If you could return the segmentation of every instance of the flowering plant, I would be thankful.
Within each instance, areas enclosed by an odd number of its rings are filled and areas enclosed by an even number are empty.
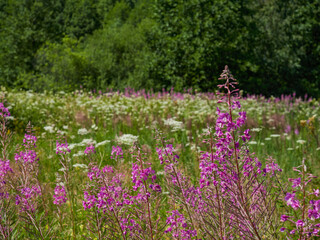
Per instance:
[[[297,172],[300,177],[296,178],[289,178],[289,180],[292,184],[292,191],[287,192],[284,199],[288,208],[287,213],[281,216],[281,221],[285,225],[279,230],[286,235],[288,239],[294,239],[305,240],[310,239],[313,237],[319,237],[320,227],[320,199],[319,197],[320,193],[319,189],[312,189],[310,182],[316,177],[311,174],[307,172],[307,168],[305,164],[305,158],[302,162],[302,165],[294,168],[293,170]]]

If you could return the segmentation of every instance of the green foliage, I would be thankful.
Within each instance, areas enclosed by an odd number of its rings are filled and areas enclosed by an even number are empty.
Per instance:
[[[100,27],[101,23],[95,4],[96,0],[76,0],[72,1],[65,1],[65,5],[63,13],[64,17],[64,25],[65,29],[64,33],[68,35],[73,36],[79,38],[87,34],[91,34],[92,32]]]
[[[146,43],[146,36],[155,24],[153,20],[147,18],[139,19],[139,12],[133,11],[128,15],[129,5],[124,2],[121,2],[116,4],[110,14],[112,16],[107,22],[108,24],[102,29],[96,32],[87,40],[85,48],[85,54],[90,59],[97,70],[99,75],[96,87],[101,89],[105,86],[110,86],[114,88],[122,88],[128,86],[137,88],[150,87],[155,83],[149,82],[148,75],[149,70],[154,57],[150,49]],[[127,18],[131,20],[126,21]]]
[[[28,86],[34,86],[34,90],[40,91],[44,89],[55,91],[62,90],[71,90],[77,88],[82,84],[83,85],[91,84],[96,75],[95,70],[90,61],[79,50],[79,41],[68,37],[64,37],[61,44],[55,43],[48,43],[39,49],[35,58],[36,63],[36,74],[32,73],[21,74],[16,82],[16,88],[28,88]]]
[[[61,31],[59,23],[61,17],[60,13],[61,9],[61,1],[36,1],[19,0],[6,1],[2,0],[0,3],[0,29],[0,84],[12,86],[20,73],[32,71],[34,67],[33,58],[34,55],[37,50],[47,39],[58,40],[57,36]]]
[[[223,1],[217,1],[213,2],[208,0],[182,1],[167,0],[158,2],[155,8],[156,12],[156,18],[159,23],[161,31],[161,38],[155,43],[159,59],[154,69],[167,85],[171,85],[176,87],[176,89],[181,90],[185,87],[192,87],[204,89],[212,88],[217,85],[215,78],[224,64],[235,65],[239,57],[241,40],[246,30],[242,27],[241,8],[239,2]]]
[[[315,97],[320,97],[320,49],[319,44],[320,18],[320,0],[286,1],[275,0],[263,1],[243,0],[239,1],[179,0],[78,0],[70,1],[22,0],[0,0],[0,85],[39,91],[48,90],[70,90],[81,85],[91,89],[104,89],[108,87],[122,89],[126,86],[158,90],[173,87],[178,90],[191,87],[202,91],[213,90],[217,84],[216,77],[225,64],[229,65],[238,79],[242,89],[247,93],[261,93],[265,95],[277,95],[294,92],[301,96],[307,93]]]
[[[250,36],[250,42],[254,43],[253,48],[253,53],[251,58],[255,60],[255,64],[259,66],[259,70],[250,75],[257,79],[256,83],[248,78],[245,84],[251,87],[250,92],[255,91],[261,93],[269,92],[275,94],[287,93],[295,91],[300,95],[308,93],[314,96],[320,96],[319,88],[320,84],[319,77],[319,61],[319,49],[315,43],[319,41],[319,11],[320,1],[268,1],[254,7],[255,13],[253,16],[253,22],[255,29]]]

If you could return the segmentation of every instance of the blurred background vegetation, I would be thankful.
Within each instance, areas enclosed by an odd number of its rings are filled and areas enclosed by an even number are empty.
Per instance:
[[[227,63],[240,83],[240,87],[246,93],[262,94],[269,96],[295,92],[299,95],[320,96],[320,0],[139,0],[0,0],[0,86],[21,89],[31,89],[35,91],[70,91],[83,86],[88,89],[106,90],[106,88],[123,89],[128,86],[138,89],[143,88],[157,90],[174,87],[178,92],[190,87],[199,91],[213,91],[217,84],[217,78]]]

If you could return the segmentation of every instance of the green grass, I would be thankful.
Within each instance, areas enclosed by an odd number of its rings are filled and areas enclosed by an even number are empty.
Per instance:
[[[206,151],[201,135],[207,124],[214,127],[216,106],[223,107],[216,103],[218,99],[209,99],[205,96],[198,95],[194,96],[187,95],[181,100],[168,96],[161,99],[128,98],[122,95],[113,95],[93,96],[89,93],[75,94],[40,94],[29,92],[9,92],[1,91],[0,96],[4,95],[14,120],[10,120],[10,129],[15,132],[11,146],[10,157],[13,161],[17,145],[21,145],[26,125],[30,121],[38,138],[37,149],[40,160],[40,179],[48,185],[46,190],[52,192],[61,166],[55,151],[58,130],[67,138],[69,144],[79,143],[86,139],[91,139],[98,143],[106,140],[111,141],[96,148],[97,152],[96,157],[101,165],[115,165],[114,160],[110,158],[112,145],[120,145],[126,150],[124,155],[123,170],[128,171],[133,160],[129,150],[130,146],[119,143],[117,137],[127,133],[138,137],[138,142],[148,154],[148,159],[153,163],[152,167],[157,171],[163,171],[155,151],[156,146],[155,129],[160,129],[166,137],[176,148],[180,156],[181,167],[191,176],[195,176],[199,174],[198,162],[200,151]],[[274,99],[252,98],[249,99],[241,99],[242,110],[247,112],[248,120],[245,128],[250,128],[252,137],[250,141],[249,148],[263,163],[268,156],[273,157],[283,169],[282,178],[292,177],[292,167],[300,165],[305,156],[308,171],[320,176],[320,162],[319,129],[320,103],[316,101],[307,102],[296,99],[278,101]],[[72,178],[76,200],[77,237],[81,237],[85,232],[86,216],[82,206],[83,189],[87,180],[85,170],[78,167],[72,169]],[[84,156],[72,156],[80,151],[84,152],[85,146],[75,146],[70,154],[72,166],[77,163],[89,164]],[[178,127],[169,126],[165,125],[165,119],[174,118]],[[61,238],[69,239],[70,233],[70,228],[61,233]],[[303,126],[302,120],[308,120],[315,115],[312,125],[308,123]],[[85,135],[79,135],[78,130],[85,127],[89,132]],[[53,133],[45,130],[45,126],[52,126]],[[284,133],[288,125],[292,127],[290,132]],[[69,211],[70,205],[67,205],[65,211]],[[299,133],[293,133],[297,129]]]

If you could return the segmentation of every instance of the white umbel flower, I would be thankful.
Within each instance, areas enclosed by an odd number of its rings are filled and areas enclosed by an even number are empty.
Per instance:
[[[168,118],[170,119],[165,119],[164,121],[164,125],[171,127],[172,127],[172,131],[174,132],[175,131],[182,130],[183,128],[183,123],[172,118]]]
[[[78,130],[78,134],[81,135],[85,135],[89,133],[87,129],[86,128],[82,128]]]
[[[116,141],[122,144],[127,145],[131,145],[129,146],[134,145],[132,144],[138,140],[138,136],[135,136],[131,134],[125,134],[121,136],[116,138]]]

